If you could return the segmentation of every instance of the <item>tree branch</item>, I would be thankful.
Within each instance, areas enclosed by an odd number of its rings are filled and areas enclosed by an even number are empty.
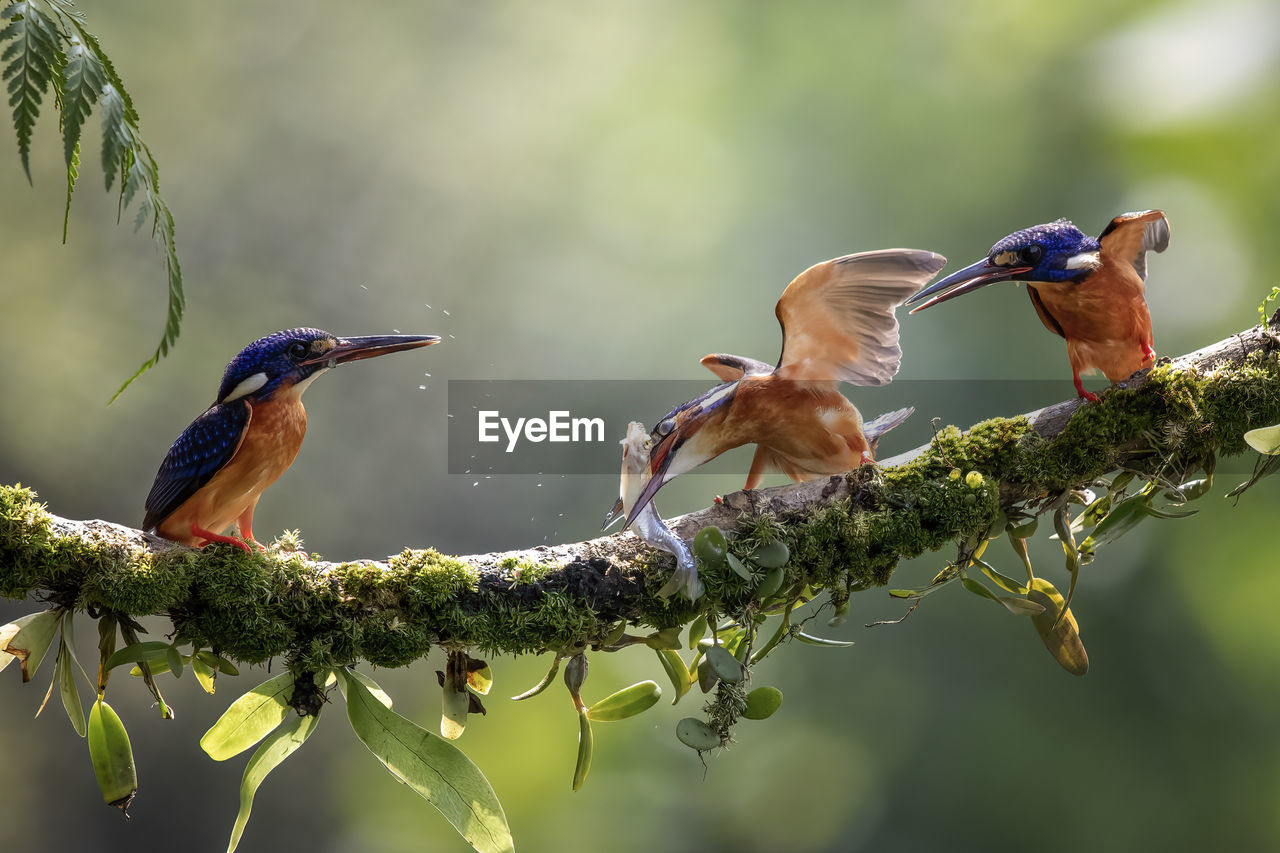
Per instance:
[[[661,628],[682,624],[711,607],[731,615],[757,605],[751,582],[703,568],[709,594],[695,604],[655,597],[673,563],[628,532],[577,543],[457,557],[410,549],[387,561],[323,562],[286,549],[251,555],[224,546],[195,551],[108,521],[72,521],[50,515],[21,487],[0,487],[0,594],[16,599],[34,594],[62,607],[140,615],[166,613],[173,619],[177,638],[248,663],[284,654],[295,667],[316,669],[363,659],[380,666],[404,666],[439,645],[499,654],[600,645],[621,620]],[[988,531],[1003,511],[1038,511],[1056,497],[1121,467],[1174,482],[1221,456],[1242,452],[1244,431],[1280,421],[1280,340],[1274,316],[1269,326],[1248,329],[1198,351],[1164,363],[1104,394],[1098,405],[1069,400],[1019,417],[987,420],[964,432],[948,426],[930,443],[882,464],[811,482],[728,495],[722,503],[670,521],[683,538],[712,523],[731,533],[733,552],[746,557],[761,543],[781,539],[791,550],[782,591],[828,591],[840,602],[852,592],[886,583],[898,561]],[[980,471],[982,483],[955,473]]]

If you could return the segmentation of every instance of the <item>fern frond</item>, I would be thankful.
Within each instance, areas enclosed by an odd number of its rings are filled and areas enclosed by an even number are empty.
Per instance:
[[[59,33],[56,25],[37,7],[27,2],[13,2],[0,13],[0,20],[10,21],[0,32],[0,42],[15,39],[0,55],[0,62],[8,62],[1,75],[7,84],[22,165],[29,182],[32,181],[29,162],[30,143],[41,103],[51,83],[59,82],[64,59],[59,47]]]
[[[75,34],[71,34],[66,52],[61,91],[61,121],[63,134],[65,159],[69,168],[77,151],[84,122],[101,96],[107,82],[105,72],[100,61]]]
[[[118,397],[136,378],[156,364],[169,350],[178,337],[185,304],[181,269],[176,248],[174,219],[160,191],[158,165],[141,136],[139,116],[122,79],[96,37],[84,27],[84,16],[73,8],[69,0],[40,0],[59,18],[68,44],[65,73],[60,73],[55,82],[65,80],[61,96],[64,145],[68,160],[69,200],[78,167],[79,133],[95,101],[100,104],[103,134],[102,161],[106,189],[110,191],[118,174],[120,178],[119,214],[136,202],[135,231],[150,219],[152,236],[163,253],[168,285],[168,300],[164,332],[154,352],[110,399]]]
[[[80,164],[80,148],[78,140],[70,152],[70,157],[67,168],[67,189],[65,202],[62,241],[65,246],[67,241],[69,222],[69,217],[72,198],[78,178],[78,172]]]

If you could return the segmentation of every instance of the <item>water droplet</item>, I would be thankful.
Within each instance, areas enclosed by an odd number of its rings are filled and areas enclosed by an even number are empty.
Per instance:
[[[473,487],[474,487],[478,486],[479,482],[480,481],[476,481],[474,482],[473,483]]]
[[[426,390],[426,386],[425,384],[421,384],[418,386],[419,390]]]
[[[424,303],[425,307],[429,309],[431,309],[432,306],[429,304]]]
[[[449,339],[454,339],[455,337],[454,335],[450,334],[448,336]],[[493,366],[492,364],[491,362],[491,366]]]
[[[424,376],[429,377],[431,377],[431,374],[429,373],[424,373]]]
[[[445,309],[441,309],[442,313],[446,315],[447,316],[451,316],[449,311]]]
[[[392,329],[393,333],[397,334],[401,334],[401,330],[399,329]]]
[[[360,285],[360,286],[362,290],[368,291],[369,288],[365,285]]]

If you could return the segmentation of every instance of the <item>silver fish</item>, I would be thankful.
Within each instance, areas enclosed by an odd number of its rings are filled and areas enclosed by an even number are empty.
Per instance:
[[[645,542],[651,546],[671,553],[676,558],[677,567],[671,578],[657,593],[660,597],[668,597],[678,591],[693,601],[703,595],[703,587],[697,576],[697,563],[687,544],[665,525],[651,500],[633,519],[631,514],[642,491],[650,477],[649,462],[652,438],[640,422],[630,422],[625,440],[620,441],[623,448],[619,499],[605,517],[604,530],[621,517],[628,518],[630,527]]]

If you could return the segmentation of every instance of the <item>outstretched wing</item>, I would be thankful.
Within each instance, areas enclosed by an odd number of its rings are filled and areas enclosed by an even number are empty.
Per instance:
[[[1162,252],[1168,247],[1170,234],[1168,220],[1160,209],[1121,214],[1114,218],[1103,231],[1099,238],[1102,254],[1130,263],[1145,282],[1146,276],[1146,255],[1148,251]]]
[[[247,400],[241,399],[230,403],[213,405],[186,428],[171,446],[157,473],[154,483],[145,503],[144,530],[152,531],[207,482],[230,461],[241,444],[250,422],[252,410]]]
[[[754,359],[729,354],[718,353],[705,356],[699,361],[724,382],[733,382],[742,378],[746,375],[757,375],[773,373],[774,366]]]
[[[857,385],[884,385],[898,372],[901,357],[895,308],[922,288],[947,263],[944,257],[931,252],[907,249],[889,249],[849,255],[816,264],[795,278],[786,288],[775,309],[785,338],[777,372],[785,380],[842,380]]]

